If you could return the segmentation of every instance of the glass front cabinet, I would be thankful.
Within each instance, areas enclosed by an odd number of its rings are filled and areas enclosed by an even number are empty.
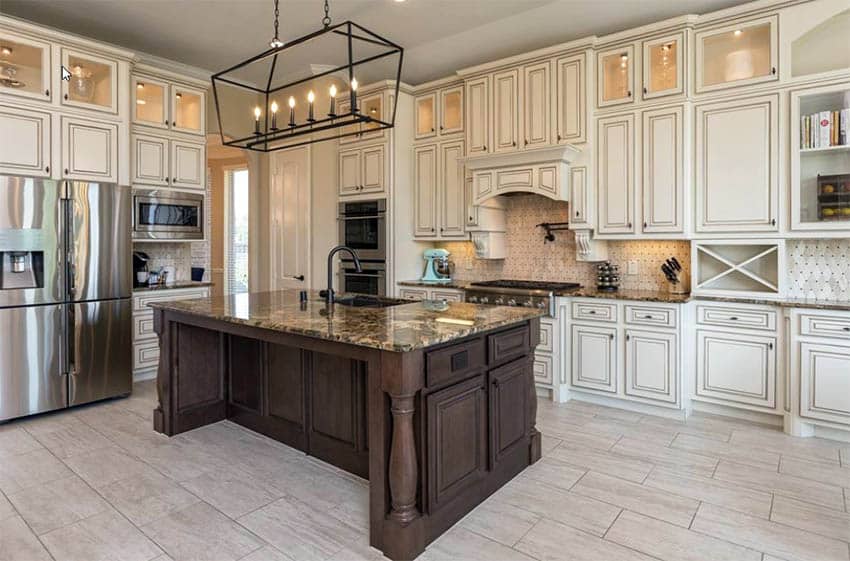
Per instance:
[[[136,124],[194,134],[202,134],[205,129],[205,95],[203,91],[136,74],[133,78],[132,93],[132,120]]]
[[[642,64],[643,74],[643,87],[642,91],[643,99],[651,99],[683,93],[684,76],[683,67],[684,35],[681,33],[643,42]]]
[[[62,82],[62,105],[91,109],[112,113],[117,113],[118,97],[118,88],[117,65],[115,61],[81,51],[65,48],[61,48],[61,55],[62,64],[71,74],[70,79]]]
[[[604,107],[634,102],[634,45],[627,45],[619,48],[597,53],[597,107]]]
[[[847,125],[840,126],[850,120],[850,86],[843,84],[795,91],[791,93],[791,138],[792,230],[850,230],[850,142]]]
[[[49,44],[23,37],[7,31],[0,31],[0,93],[10,94],[47,101],[51,100],[50,81],[50,59],[51,53]]]
[[[778,79],[778,24],[777,15],[696,32],[696,92],[700,93],[732,87],[754,84]]]

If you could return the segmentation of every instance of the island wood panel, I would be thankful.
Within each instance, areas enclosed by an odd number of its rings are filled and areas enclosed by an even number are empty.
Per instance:
[[[274,432],[267,435],[296,448],[303,450],[307,449],[307,431],[306,406],[304,395],[307,385],[306,381],[308,374],[305,363],[306,351],[293,347],[269,343],[267,347],[267,355],[266,408],[269,422],[274,428]]]

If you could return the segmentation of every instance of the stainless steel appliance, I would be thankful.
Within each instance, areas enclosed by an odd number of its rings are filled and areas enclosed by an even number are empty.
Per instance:
[[[200,194],[160,190],[135,190],[133,196],[133,239],[140,240],[204,240],[204,195]]]
[[[361,270],[358,272],[353,261],[343,260],[340,265],[339,274],[339,283],[340,291],[344,293],[355,293],[382,296],[386,296],[386,266],[384,262],[367,262],[360,260]]]
[[[546,310],[550,318],[555,316],[555,294],[563,294],[582,288],[579,283],[514,280],[496,280],[471,283],[465,290],[465,301],[472,303],[514,306],[534,307]]]
[[[339,203],[339,244],[356,250],[361,260],[385,261],[387,257],[386,198],[365,201]]]
[[[131,240],[130,235],[131,197],[129,188],[116,185],[80,182],[59,182],[34,178],[0,176],[0,318],[0,421],[130,393],[132,384],[131,359]]]

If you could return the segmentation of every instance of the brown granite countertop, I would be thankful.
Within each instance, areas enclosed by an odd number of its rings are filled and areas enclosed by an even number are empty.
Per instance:
[[[133,288],[133,292],[145,292],[165,290],[183,289],[187,288],[208,287],[213,285],[213,282],[199,281],[177,281],[163,285],[159,285],[136,287]]]
[[[419,280],[409,280],[405,281],[398,281],[397,284],[401,286],[416,287],[447,289],[453,289],[462,290],[468,288],[470,284],[470,281],[453,280],[445,283],[440,283],[426,282]]]
[[[622,290],[608,292],[606,291],[600,291],[592,287],[583,287],[572,291],[557,292],[556,296],[626,300],[643,301],[664,303],[679,304],[689,302],[692,298],[690,294],[673,294],[666,291]]]
[[[543,311],[529,308],[493,306],[429,301],[415,302],[384,308],[357,308],[336,304],[331,314],[316,291],[308,291],[308,301],[303,306],[299,303],[299,290],[283,290],[274,292],[246,293],[181,301],[151,303],[150,307],[181,312],[221,321],[390,351],[405,352],[445,343],[479,333],[523,322],[544,315]]]

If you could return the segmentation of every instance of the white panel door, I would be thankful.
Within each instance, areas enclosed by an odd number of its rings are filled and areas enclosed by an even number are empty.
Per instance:
[[[584,166],[570,167],[570,187],[571,191],[570,196],[571,216],[570,221],[571,225],[576,226],[589,224],[591,219],[589,215],[590,207],[590,195],[587,183],[587,168]]]
[[[523,125],[523,141],[524,147],[533,147],[550,144],[550,132],[551,114],[550,110],[551,96],[551,63],[547,61],[540,63],[529,65],[524,68]]]
[[[490,103],[490,76],[484,76],[466,82],[466,134],[468,149],[470,155],[487,153],[490,146],[490,122],[491,118]]]
[[[422,146],[414,147],[414,190],[415,194],[414,203],[414,232],[416,236],[427,237],[437,237],[438,185],[438,151],[436,143]]]
[[[117,125],[109,124],[62,116],[61,120],[62,130],[63,178],[92,181],[117,182],[117,145],[118,129]]]
[[[444,238],[465,237],[465,169],[461,160],[464,156],[464,141],[442,143],[440,147],[439,164],[440,173],[438,190],[440,209],[440,236]]]
[[[557,143],[580,143],[586,141],[586,99],[585,76],[585,54],[561,58],[555,62],[557,75],[555,116],[555,134]]]
[[[682,106],[667,108],[643,112],[643,141],[642,145],[643,159],[643,233],[680,233],[684,231],[684,196],[685,192],[683,118],[683,110]]]
[[[697,230],[703,232],[778,231],[777,220],[779,213],[778,97],[774,95],[710,104],[698,105],[696,111],[696,156]]]
[[[625,391],[627,395],[671,403],[678,402],[677,334],[673,333],[633,330],[626,330]]]
[[[164,138],[154,136],[132,135],[131,180],[133,184],[166,186],[170,181],[168,161],[169,155],[169,141]]]
[[[386,173],[385,145],[379,145],[370,147],[361,150],[361,162],[362,168],[361,175],[362,183],[361,192],[366,193],[381,193],[385,191],[387,182]]]
[[[310,275],[310,256],[311,252],[310,229],[311,204],[310,197],[310,146],[296,148],[274,152],[270,155],[270,258],[271,290],[290,288],[308,288],[312,286]]]
[[[47,113],[0,106],[0,173],[13,174],[40,177],[50,177],[51,136],[51,115]]]
[[[361,151],[358,149],[339,151],[338,162],[339,160],[339,195],[341,196],[357,194],[361,189]]]
[[[633,233],[634,196],[635,188],[634,143],[635,145],[634,118],[632,114],[598,119],[597,175],[599,204],[599,232],[603,234],[614,234]]]
[[[617,393],[617,357],[616,328],[598,327],[579,325],[572,325],[572,370],[571,377],[572,385],[577,387],[598,390],[613,393]]]
[[[850,346],[809,343],[800,343],[800,376],[800,396],[801,416],[836,423],[850,424]]]
[[[775,408],[776,359],[775,342],[774,337],[737,334],[705,330],[697,330],[697,395],[731,403],[770,408]]]
[[[175,187],[198,189],[205,189],[205,172],[206,168],[205,145],[196,143],[172,140],[171,145],[170,163],[171,171],[171,185]]]
[[[494,152],[506,152],[518,150],[518,140],[520,136],[520,121],[519,83],[520,77],[519,70],[515,69],[494,74],[493,78],[494,96],[494,107],[495,119],[494,132],[495,136],[494,147]]]

